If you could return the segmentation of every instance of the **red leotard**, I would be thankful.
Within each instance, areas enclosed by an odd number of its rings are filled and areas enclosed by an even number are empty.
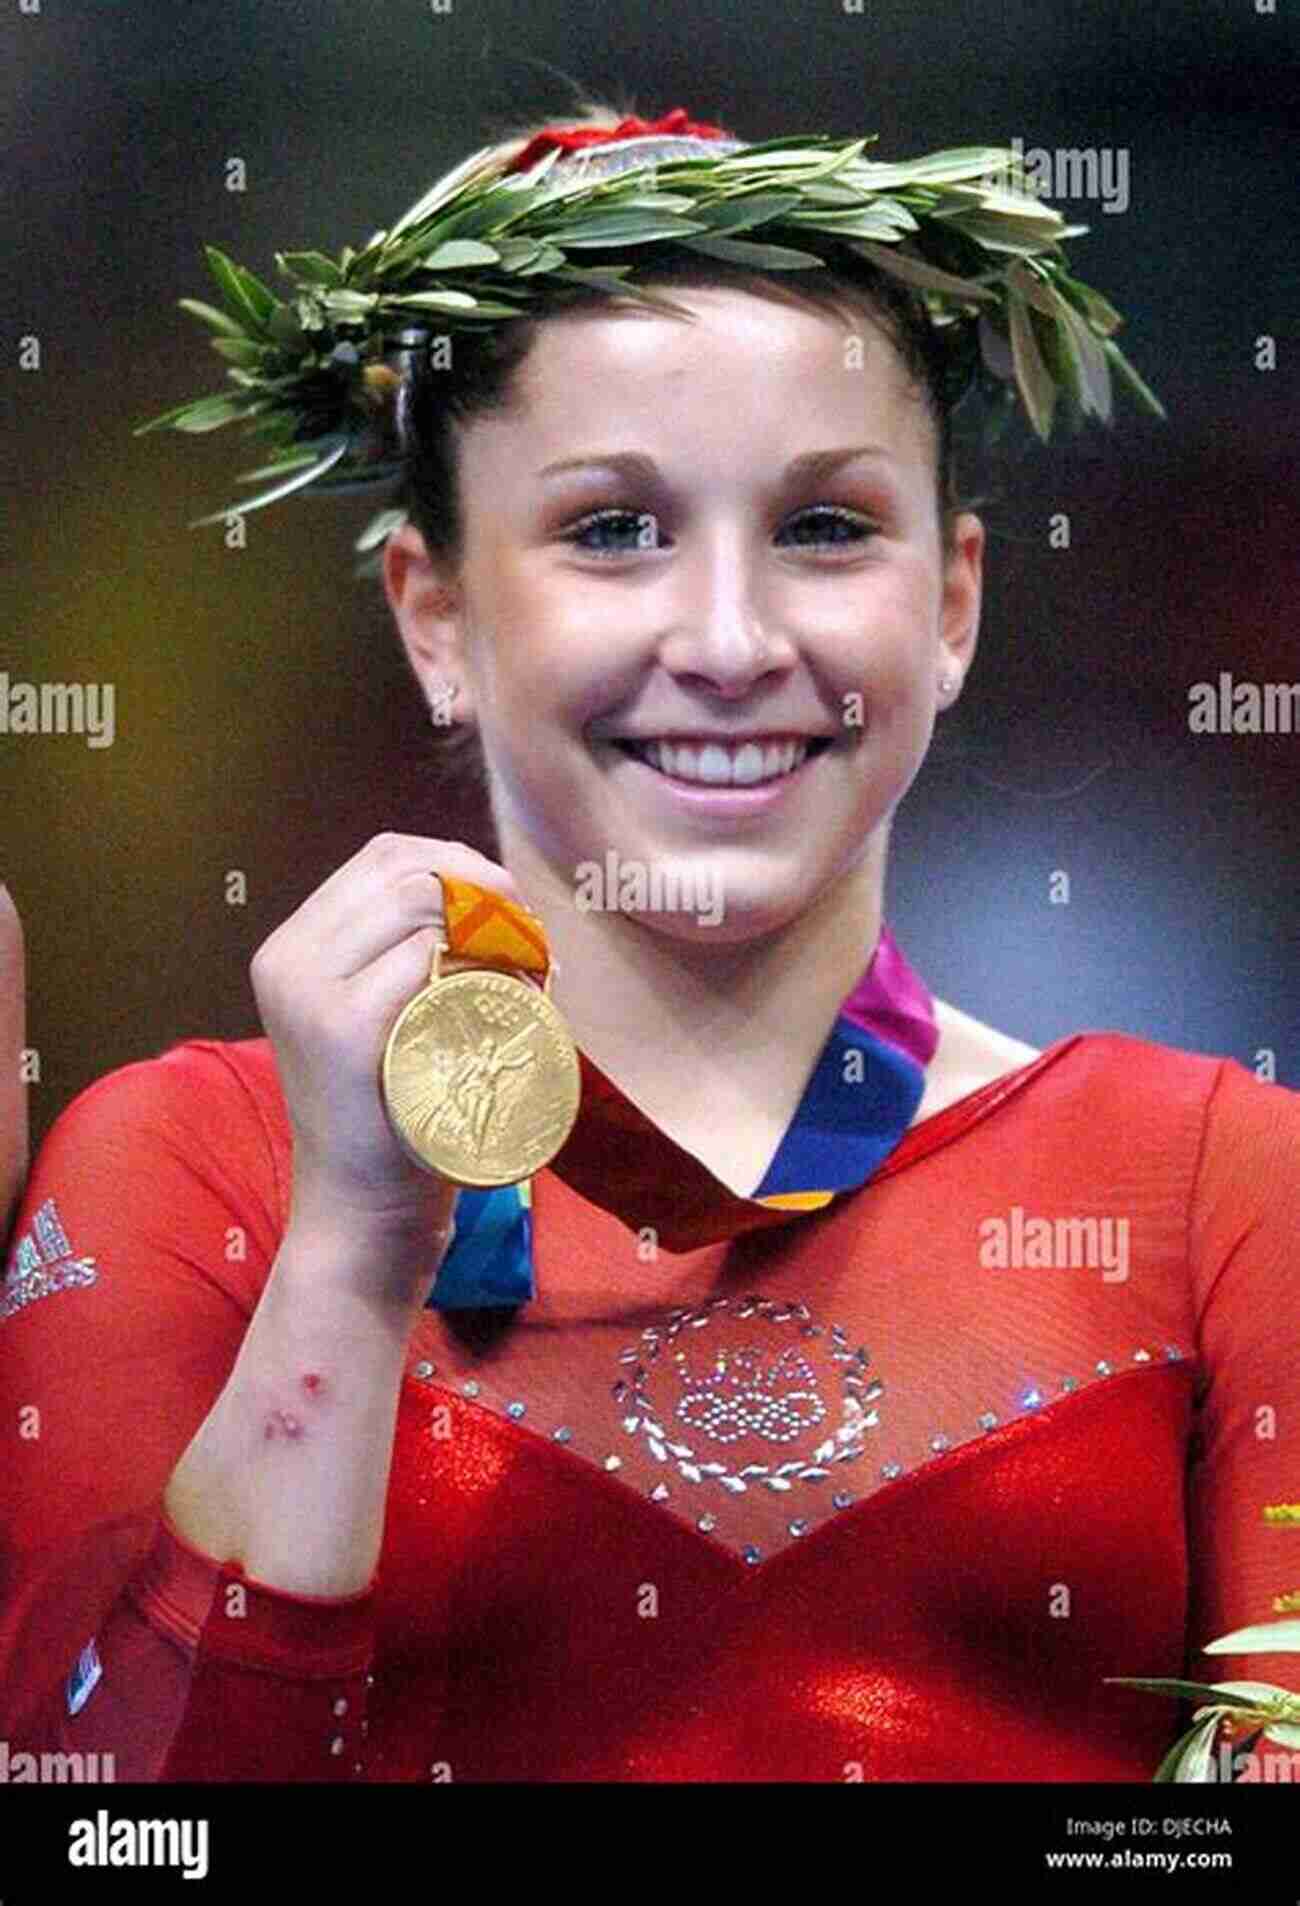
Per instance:
[[[0,1336],[0,1418],[11,1427],[3,1478],[0,1728],[11,1751],[114,1751],[117,1779],[1148,1781],[1187,1716],[1169,1700],[1104,1682],[1113,1674],[1296,1682],[1296,1656],[1208,1657],[1203,1642],[1278,1614],[1274,1599],[1300,1589],[1300,1528],[1263,1513],[1300,1495],[1300,1097],[1227,1062],[1111,1034],[1082,1034],[917,1126],[867,1185],[814,1214],[754,1214],[585,1062],[581,1122],[564,1160],[534,1182],[535,1301],[515,1312],[421,1312],[402,1386],[383,1549],[371,1587],[346,1601],[310,1601],[245,1581],[237,1562],[191,1552],[159,1516],[170,1473],[225,1383],[287,1222],[292,1144],[269,1042],[192,1042],[103,1078],[63,1112],[38,1156],[19,1215]],[[68,1680],[92,1635],[100,1666],[69,1704]]]

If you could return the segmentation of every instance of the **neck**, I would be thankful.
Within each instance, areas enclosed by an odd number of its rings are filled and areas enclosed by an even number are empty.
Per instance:
[[[501,857],[545,927],[557,971],[551,994],[583,1051],[630,1099],[672,1135],[716,1129],[721,1146],[735,1141],[744,1123],[757,1140],[768,1127],[785,1129],[842,1001],[858,980],[879,939],[887,829],[881,829],[860,863],[786,925],[743,942],[721,943],[703,934],[681,939],[620,912],[579,912],[571,888],[523,841],[503,837]]]

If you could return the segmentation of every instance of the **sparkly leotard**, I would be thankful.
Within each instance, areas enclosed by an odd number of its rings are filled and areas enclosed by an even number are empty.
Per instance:
[[[35,1408],[40,1433],[11,1443],[4,1488],[0,1727],[12,1750],[114,1749],[119,1780],[1147,1780],[1186,1719],[1182,1709],[1105,1676],[1294,1681],[1294,1656],[1202,1657],[1204,1641],[1300,1604],[1300,1533],[1276,1509],[1300,1498],[1293,1423],[1300,1419],[1300,1098],[1227,1062],[1108,1033],[1081,1033],[912,1129],[865,1184],[817,1210],[764,1210],[727,1190],[583,1059],[583,1108],[569,1148],[532,1182],[530,1301],[466,1308],[434,1299],[413,1330],[400,1398],[382,1557],[370,1587],[339,1602],[284,1595],[181,1543],[159,1512],[166,1480],[227,1378],[287,1222],[292,1143],[269,1042],[191,1042],[101,1079],[61,1116],[37,1159],[21,1211],[0,1338],[0,1412],[11,1425]]]

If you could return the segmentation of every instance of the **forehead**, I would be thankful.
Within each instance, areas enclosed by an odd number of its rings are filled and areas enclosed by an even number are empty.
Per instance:
[[[557,313],[539,322],[532,347],[513,377],[511,407],[473,420],[498,425],[497,450],[503,456],[526,437],[541,453],[558,455],[578,437],[604,443],[619,425],[651,434],[661,446],[669,442],[696,456],[715,458],[726,444],[750,456],[766,443],[814,447],[845,441],[845,430],[863,422],[907,459],[926,462],[933,455],[929,413],[895,345],[874,317],[853,307],[827,309],[727,287],[653,285],[692,313],[689,320],[626,303],[607,302]]]

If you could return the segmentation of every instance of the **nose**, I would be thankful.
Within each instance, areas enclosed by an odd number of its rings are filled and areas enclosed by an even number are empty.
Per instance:
[[[733,699],[745,695],[756,681],[772,671],[790,668],[796,651],[788,632],[778,626],[775,610],[759,571],[760,566],[738,526],[721,524],[697,534],[693,548],[675,568],[672,619],[660,645],[660,660],[669,671],[684,678],[697,677],[716,692]]]

